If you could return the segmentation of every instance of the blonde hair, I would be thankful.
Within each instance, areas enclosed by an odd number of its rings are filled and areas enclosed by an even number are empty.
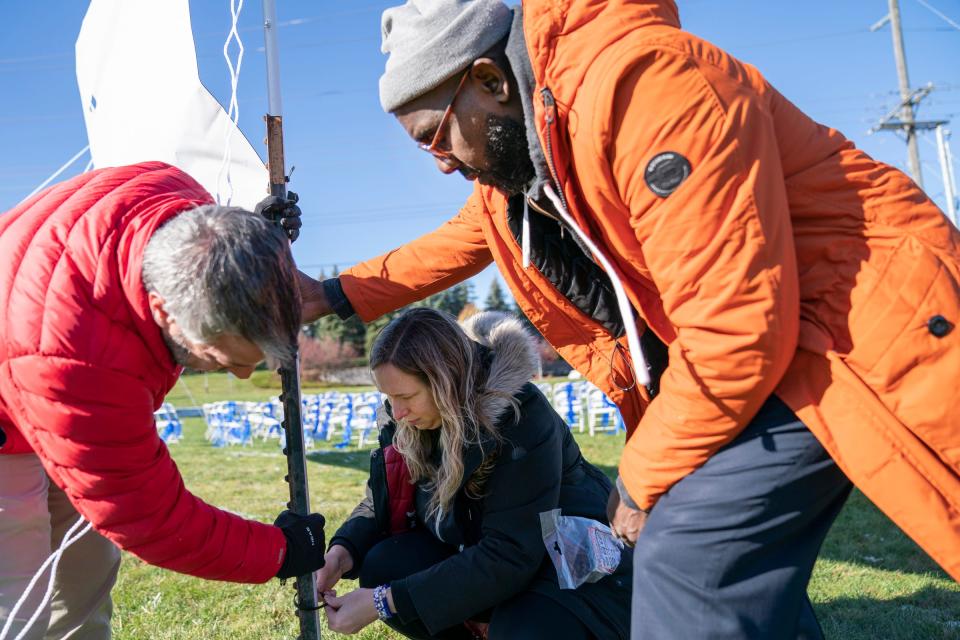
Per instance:
[[[430,308],[412,308],[391,321],[378,336],[371,349],[370,362],[371,370],[386,363],[419,379],[429,388],[441,418],[439,445],[442,457],[439,468],[431,462],[432,444],[431,432],[418,430],[399,420],[393,443],[406,462],[413,482],[425,481],[432,495],[428,505],[428,517],[436,517],[437,524],[449,512],[464,475],[463,450],[470,445],[483,445],[483,441],[491,437],[497,446],[501,438],[495,424],[496,416],[487,415],[485,408],[491,396],[503,397],[504,393],[486,390],[486,371],[479,360],[479,345],[471,340],[451,316]],[[482,451],[484,461],[467,483],[466,492],[472,498],[481,498],[483,483],[495,464],[495,451]],[[511,396],[510,401],[516,412],[520,409]]]

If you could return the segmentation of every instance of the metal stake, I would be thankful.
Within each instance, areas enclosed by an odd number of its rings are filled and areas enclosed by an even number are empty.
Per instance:
[[[290,500],[288,508],[299,515],[310,514],[309,496],[301,408],[300,377],[300,359],[297,351],[294,362],[283,366],[279,370],[282,387],[281,400],[284,412],[283,426],[286,438],[284,453],[287,457]],[[265,117],[267,128],[268,165],[271,195],[283,198],[287,196],[282,126],[282,105],[280,96],[279,59],[276,32],[276,9],[274,0],[263,0],[264,26],[268,89],[268,113]],[[296,598],[301,640],[320,640],[320,631],[315,576],[311,573],[296,578]]]

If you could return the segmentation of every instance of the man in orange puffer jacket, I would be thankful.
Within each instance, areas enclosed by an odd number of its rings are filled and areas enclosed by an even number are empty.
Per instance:
[[[308,315],[357,313],[365,321],[460,282],[495,262],[522,310],[565,359],[617,403],[630,432],[611,505],[612,524],[629,543],[635,541],[634,637],[793,637],[819,633],[804,591],[821,542],[853,482],[955,578],[960,578],[960,393],[960,234],[908,176],[865,155],[838,132],[814,122],[774,89],[755,68],[681,29],[674,0],[527,0],[513,12],[497,0],[412,0],[383,14],[383,49],[389,56],[380,86],[382,104],[447,174],[457,172],[477,185],[459,214],[433,232],[321,283],[302,281]]]
[[[0,216],[0,486],[0,626],[15,638],[41,602],[43,579],[13,618],[10,612],[35,573],[81,515],[95,528],[66,549],[57,569],[54,597],[26,637],[110,638],[110,592],[119,564],[119,546],[152,564],[203,578],[253,583],[304,574],[323,565],[323,517],[282,514],[277,527],[250,520],[210,506],[189,492],[156,429],[153,414],[186,365],[199,370],[225,369],[244,379],[267,354],[280,361],[289,357],[299,331],[300,303],[292,257],[284,234],[260,216],[239,209],[218,207],[200,185],[177,168],[156,162],[89,172],[47,189]]]

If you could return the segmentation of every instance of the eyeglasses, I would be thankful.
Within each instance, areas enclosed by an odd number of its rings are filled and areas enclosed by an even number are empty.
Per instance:
[[[439,143],[443,140],[443,134],[448,124],[456,98],[463,87],[469,74],[469,68],[463,75],[454,93],[441,118],[440,122],[432,139],[429,144],[419,143],[419,147],[432,155],[437,159],[445,163],[449,163],[453,152],[438,148]]]

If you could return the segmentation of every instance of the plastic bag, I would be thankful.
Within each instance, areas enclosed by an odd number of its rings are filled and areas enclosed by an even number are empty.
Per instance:
[[[560,589],[574,589],[584,583],[596,582],[615,571],[620,563],[622,543],[613,536],[609,527],[595,520],[574,516],[562,516],[560,508],[540,513],[540,520],[544,544],[557,572]]]

